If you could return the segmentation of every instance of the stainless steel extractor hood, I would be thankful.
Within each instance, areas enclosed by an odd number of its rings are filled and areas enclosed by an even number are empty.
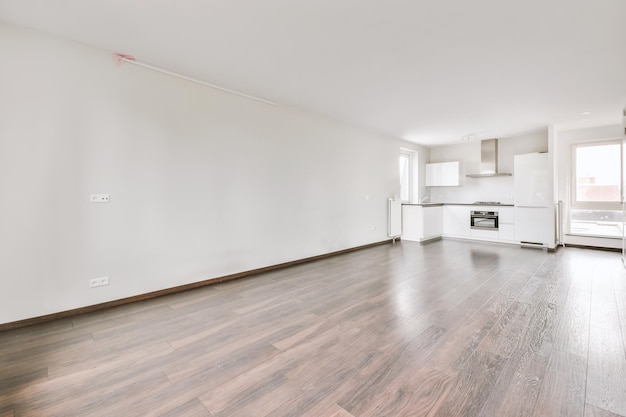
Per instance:
[[[511,173],[502,173],[498,172],[498,139],[481,140],[481,154],[480,173],[474,174],[467,174],[466,177],[477,178],[488,177],[507,176],[511,176]]]

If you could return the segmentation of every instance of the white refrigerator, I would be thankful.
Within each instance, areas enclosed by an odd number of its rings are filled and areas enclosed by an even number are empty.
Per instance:
[[[514,160],[514,194],[515,216],[515,230],[516,238],[522,245],[542,247],[553,247],[555,239],[554,222],[554,213],[552,199],[552,182],[549,167],[548,153],[529,153],[531,154],[515,155]]]

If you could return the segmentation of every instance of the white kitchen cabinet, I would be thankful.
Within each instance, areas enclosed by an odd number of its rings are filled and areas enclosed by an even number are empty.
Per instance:
[[[426,186],[460,186],[460,161],[453,161],[455,162],[435,163],[426,164],[425,181]]]
[[[511,206],[504,206],[455,205],[446,204],[442,206],[416,205],[403,205],[403,230],[402,239],[421,242],[442,236],[447,237],[509,243],[519,243],[520,240],[516,234],[515,222],[516,218],[516,209]],[[499,230],[471,229],[470,224],[470,211],[494,211],[499,213]]]
[[[492,230],[474,229],[470,229],[470,237],[476,239],[482,240],[497,241],[499,240],[499,234],[498,230]]]
[[[461,205],[446,205],[444,208],[444,234],[451,237],[470,237],[470,212],[473,206]]]
[[[419,241],[422,227],[422,220],[421,207],[416,205],[402,205],[402,240],[413,241]]]
[[[497,207],[496,210],[498,211],[499,217],[499,223],[502,224],[502,223],[507,224],[511,224],[515,223],[515,211],[514,207]]]
[[[441,176],[441,170],[442,168],[440,164],[431,163],[425,165],[425,186],[437,186]]]
[[[443,206],[431,206],[409,205],[403,205],[402,210],[402,240],[421,242],[427,240],[440,237],[443,232]]]
[[[511,206],[500,206],[460,205],[445,205],[444,213],[444,236],[449,237],[464,238],[509,243],[517,242],[515,234],[515,208]],[[498,213],[499,219],[499,230],[470,229],[470,211],[493,211]]]
[[[443,234],[444,214],[444,206],[427,206],[422,208],[423,210],[423,219],[424,231],[422,239],[429,239],[439,237]]]
[[[554,238],[553,221],[554,214],[551,208],[537,207],[515,207],[515,213],[516,223],[515,240],[525,244],[547,247]]]
[[[499,221],[499,241],[505,241],[512,242],[516,241],[515,230],[515,207],[498,207]]]
[[[499,236],[499,240],[505,242],[517,242],[516,238],[515,225],[513,224],[506,224],[500,223],[498,232]]]

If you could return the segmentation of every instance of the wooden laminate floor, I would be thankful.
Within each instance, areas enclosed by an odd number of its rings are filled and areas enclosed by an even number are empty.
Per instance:
[[[566,248],[554,254],[511,246],[444,240],[425,245],[409,242],[380,246],[252,277],[37,326],[0,333],[0,416],[290,416],[335,417],[433,416],[494,417],[505,416],[626,417],[626,276],[618,253]]]

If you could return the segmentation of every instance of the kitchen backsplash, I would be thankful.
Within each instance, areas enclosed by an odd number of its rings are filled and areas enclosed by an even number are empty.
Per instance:
[[[476,201],[495,201],[507,204],[513,204],[513,177],[509,176],[505,177],[473,178],[462,177],[462,185],[457,187],[430,187],[430,201],[435,202],[460,203],[470,203]]]

